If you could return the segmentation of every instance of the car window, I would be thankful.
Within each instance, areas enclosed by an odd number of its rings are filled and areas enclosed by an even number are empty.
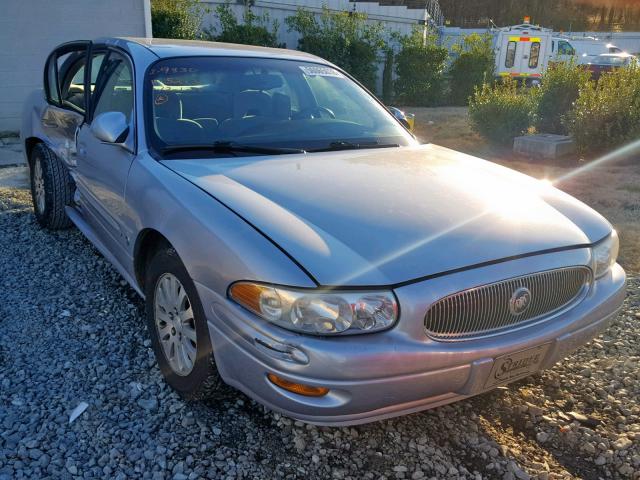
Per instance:
[[[148,114],[146,118],[150,143],[157,152],[169,146],[189,144],[209,145],[217,141],[308,150],[327,148],[339,142],[408,145],[414,140],[377,100],[343,73],[329,66],[301,61],[258,58],[185,57],[162,60],[150,67],[145,78],[145,99]]]
[[[130,64],[124,56],[115,52],[111,52],[105,62],[101,73],[96,85],[96,89],[95,93],[96,97],[93,117],[106,112],[120,112],[124,114],[128,122],[130,120],[134,105],[133,92],[133,77]]]
[[[344,83],[340,81],[336,81],[335,77],[317,76],[310,76],[306,78],[310,88],[316,99],[318,105],[330,109],[336,116],[336,118],[349,121],[356,121],[361,124],[369,127],[373,127],[373,119],[367,115],[367,113],[360,108],[356,100],[352,99],[348,91],[342,91],[343,95],[339,96],[335,94],[336,90],[341,91]]]
[[[574,49],[569,42],[565,41],[559,41],[558,44],[558,54],[561,55],[575,55],[575,51]]]
[[[84,112],[85,107],[84,92],[84,71],[85,51],[73,51],[57,57],[56,65],[57,64],[60,100],[62,106],[67,107]]]
[[[515,59],[517,44],[518,43],[514,41],[510,41],[508,44],[507,49],[505,61],[505,67],[507,68],[511,68],[513,67],[515,63]]]
[[[530,47],[529,66],[532,69],[537,68],[539,62],[540,48],[540,42],[532,42]]]
[[[84,51],[74,51],[59,56],[54,64],[57,71],[57,79],[59,83],[59,87],[60,96],[58,100],[62,106],[69,107],[82,112],[86,111],[85,110],[84,81],[86,56]],[[91,81],[91,92],[93,93],[95,86],[96,79],[105,56],[105,52],[97,52],[92,55]],[[49,74],[50,82],[55,81],[56,72],[50,67]]]

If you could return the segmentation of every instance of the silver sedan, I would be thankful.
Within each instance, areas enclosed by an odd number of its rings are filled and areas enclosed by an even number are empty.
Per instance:
[[[52,52],[45,65],[43,89],[33,93],[24,108],[22,139],[30,167],[35,217],[44,228],[55,229],[76,225],[145,300],[149,332],[161,371],[171,386],[191,399],[213,394],[222,380],[267,406],[301,420],[319,424],[356,424],[430,408],[472,396],[547,368],[598,334],[614,319],[624,297],[625,273],[617,263],[618,237],[608,222],[587,206],[546,184],[486,161],[430,144],[422,146],[384,106],[341,69],[317,57],[293,51],[211,43],[113,38],[63,44]]]

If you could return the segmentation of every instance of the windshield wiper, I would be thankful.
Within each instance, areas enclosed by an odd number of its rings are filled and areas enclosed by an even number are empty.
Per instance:
[[[400,145],[396,143],[388,143],[368,142],[356,143],[344,141],[335,141],[330,143],[328,147],[306,150],[309,152],[322,152],[329,151],[352,150],[358,149],[381,148],[389,148],[400,147]]]
[[[211,144],[194,144],[172,145],[165,147],[160,151],[164,154],[183,151],[202,150],[207,150],[216,153],[228,153],[232,154],[239,153],[253,153],[269,155],[300,153],[306,153],[304,149],[273,147],[241,144],[229,141],[217,141]]]

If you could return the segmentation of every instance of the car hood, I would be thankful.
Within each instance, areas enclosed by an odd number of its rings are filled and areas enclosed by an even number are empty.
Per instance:
[[[283,249],[322,285],[391,285],[487,262],[549,250],[588,245],[605,237],[611,230],[610,224],[587,206],[545,183],[493,163],[434,145],[292,155],[162,161],[170,168],[233,210]]]

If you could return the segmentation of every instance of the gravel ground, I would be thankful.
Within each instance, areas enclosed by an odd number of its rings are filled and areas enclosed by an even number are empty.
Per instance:
[[[144,326],[142,302],[113,269],[75,229],[49,234],[36,227],[27,190],[0,189],[0,470],[0,480],[27,478],[371,478],[468,478],[526,479],[531,478],[640,478],[640,278],[631,275],[624,311],[609,331],[549,371],[472,399],[421,413],[352,428],[323,428],[306,425],[269,412],[240,393],[227,389],[206,403],[185,403],[162,382]],[[70,413],[84,401],[87,409],[70,424]]]

